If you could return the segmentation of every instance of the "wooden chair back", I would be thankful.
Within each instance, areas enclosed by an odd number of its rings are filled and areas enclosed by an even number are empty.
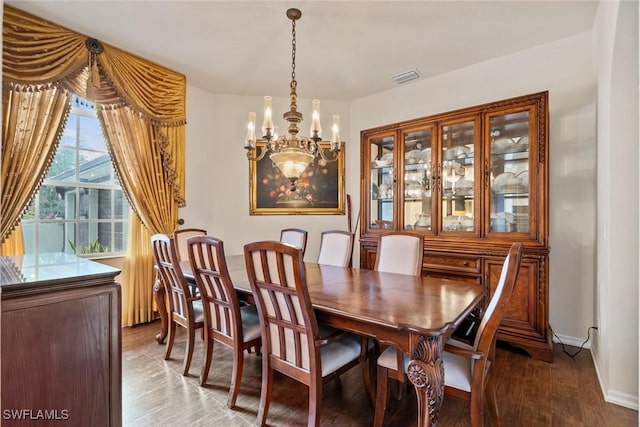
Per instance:
[[[187,240],[192,237],[196,236],[207,235],[207,231],[203,229],[195,228],[188,228],[184,229],[178,229],[173,232],[172,236],[174,239],[176,244],[178,257],[179,261],[185,261],[189,260],[188,255]]]
[[[484,425],[484,414],[485,398],[491,416],[493,425],[500,425],[495,387],[495,377],[492,373],[495,356],[495,347],[498,327],[503,317],[516,284],[522,257],[522,244],[516,241],[512,245],[504,262],[498,284],[484,313],[473,344],[472,349],[466,350],[457,348],[460,344],[455,345],[451,342],[445,346],[445,350],[455,355],[471,358],[468,362],[467,373],[471,375],[470,390],[466,391],[445,383],[445,393],[450,396],[470,401],[470,413],[471,425],[474,427]],[[454,364],[448,368],[452,372],[459,371],[460,367]],[[453,373],[454,377],[459,374]]]
[[[203,327],[202,310],[199,304],[199,298],[191,296],[190,290],[181,268],[174,239],[162,234],[156,234],[151,237],[154,256],[162,282],[168,293],[170,311],[168,329],[168,339],[165,354],[165,361],[170,359],[176,332],[176,326],[179,325],[187,330],[187,340],[185,348],[185,356],[183,364],[183,375],[188,375],[193,353],[195,337],[195,330]],[[194,302],[198,302],[198,307],[195,307]]]
[[[188,300],[190,296],[188,285],[180,267],[177,253],[175,243],[172,238],[164,234],[155,234],[151,238],[154,256],[157,267],[169,295],[169,299],[170,309],[174,318],[177,316],[181,324],[186,327],[190,314],[190,303]]]
[[[417,234],[402,232],[394,232],[390,233],[383,233],[379,235],[378,245],[375,268],[376,271],[410,275],[421,275],[423,259],[423,245],[424,239],[421,234]]]
[[[260,404],[257,417],[261,426],[266,424],[273,380],[273,371],[277,371],[309,386],[309,409],[307,425],[316,427],[320,425],[320,418],[323,382],[337,377],[347,370],[361,363],[364,358],[360,337],[328,327],[324,328],[321,335],[307,288],[307,281],[302,249],[282,242],[264,241],[245,245],[244,251],[247,273],[260,320],[262,343],[264,348]]]
[[[306,230],[299,229],[293,228],[281,229],[280,241],[286,243],[287,243],[302,249],[303,257],[306,250],[307,238],[308,234]]]
[[[205,357],[200,376],[200,385],[206,384],[213,357],[214,340],[233,348],[232,375],[227,404],[230,408],[234,407],[239,391],[244,363],[244,350],[254,347],[259,348],[261,339],[259,322],[256,306],[241,306],[229,274],[222,240],[209,236],[196,236],[188,239],[188,255],[194,278],[198,287],[203,306],[205,334]]]
[[[319,254],[317,262],[318,264],[339,266],[344,267],[350,267],[352,262],[352,258],[354,239],[354,234],[347,231],[332,230],[330,231],[325,231],[321,233],[321,238]]]
[[[205,327],[214,333],[215,339],[225,342],[228,346],[233,346],[233,342],[242,337],[242,324],[240,318],[240,310],[239,301],[227,268],[223,241],[217,238],[209,236],[195,236],[187,240],[188,257],[196,284],[199,290],[203,305]]]
[[[272,368],[308,385],[310,375],[317,375],[321,378],[319,370],[319,348],[314,345],[315,339],[318,335],[318,326],[307,289],[302,250],[280,242],[272,241],[265,241],[247,244],[244,249],[246,265],[249,280],[261,320],[262,342],[265,352],[264,357],[268,357]]]
[[[522,244],[516,241],[512,245],[504,262],[498,284],[484,313],[474,341],[474,349],[485,354],[492,354],[495,343],[498,328],[506,310],[515,286],[520,268],[522,253]]]

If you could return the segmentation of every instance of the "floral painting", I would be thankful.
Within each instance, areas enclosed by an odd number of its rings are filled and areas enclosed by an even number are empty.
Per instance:
[[[293,187],[290,182],[271,161],[268,155],[258,161],[250,161],[250,215],[269,214],[344,214],[344,145],[338,155],[337,161],[327,162],[319,157],[303,172]],[[329,144],[321,143],[321,149],[328,150]]]

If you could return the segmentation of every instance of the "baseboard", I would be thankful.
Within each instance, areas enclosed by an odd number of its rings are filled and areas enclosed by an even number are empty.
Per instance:
[[[638,400],[638,396],[631,395],[614,391],[610,391],[607,383],[599,370],[600,363],[595,351],[590,351],[596,372],[597,377],[600,385],[602,394],[605,401],[614,404],[638,411],[639,409]]]
[[[565,345],[568,345],[580,348],[581,346],[585,349],[590,349],[592,340],[590,339],[587,343],[583,344],[585,340],[584,338],[578,338],[564,335],[554,334],[553,339],[553,343],[561,343]]]
[[[605,397],[605,401],[634,410],[638,411],[639,408],[638,403],[638,397],[624,393],[615,392],[615,391],[613,392],[609,392]]]

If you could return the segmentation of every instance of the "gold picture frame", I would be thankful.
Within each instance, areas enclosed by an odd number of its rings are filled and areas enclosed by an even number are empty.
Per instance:
[[[290,181],[285,178],[267,155],[258,161],[250,159],[249,177],[250,215],[341,215],[345,213],[345,145],[343,141],[336,161],[326,163],[319,157],[305,170],[296,184],[296,192],[290,192]],[[334,156],[328,152],[330,146],[330,142],[319,142],[319,149],[325,150],[327,157]],[[265,141],[257,141],[257,153],[265,148]]]

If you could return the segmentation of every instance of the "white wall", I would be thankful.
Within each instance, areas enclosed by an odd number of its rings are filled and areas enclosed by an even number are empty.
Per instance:
[[[351,122],[351,139],[359,138],[358,130],[376,126],[540,91],[549,90],[550,128],[549,146],[550,170],[550,322],[555,331],[563,337],[563,341],[582,342],[588,327],[594,325],[595,187],[595,76],[593,72],[591,33],[584,34],[481,63],[427,80],[410,83],[393,90],[357,100],[352,103]],[[359,177],[351,173],[352,187],[356,185]]]
[[[595,60],[598,77],[597,106],[598,209],[597,214],[597,312],[599,324],[599,332],[593,351],[600,381],[606,400],[638,409],[638,239],[639,199],[638,100],[638,2],[600,2],[594,29]]]
[[[329,229],[347,229],[346,215],[271,215],[249,216],[249,164],[243,147],[249,110],[256,112],[258,125],[262,120],[263,99],[259,96],[242,96],[214,95],[188,85],[187,92],[186,164],[186,194],[187,206],[180,210],[180,217],[185,219],[185,227],[201,227],[207,229],[209,233],[224,240],[226,254],[242,254],[244,243],[266,239],[278,240],[281,228],[292,227],[306,229],[309,233],[305,259],[316,260],[319,244],[320,232]],[[325,133],[329,131],[332,114],[340,114],[342,139],[349,135],[349,104],[345,101],[323,100],[321,106],[321,121]],[[281,115],[288,109],[289,98],[273,98],[274,120],[282,132],[286,129]],[[308,135],[312,100],[298,99],[298,107],[305,117],[300,130]],[[348,144],[345,155],[347,161],[358,155],[357,151]],[[354,196],[354,190],[347,186],[346,191]]]

